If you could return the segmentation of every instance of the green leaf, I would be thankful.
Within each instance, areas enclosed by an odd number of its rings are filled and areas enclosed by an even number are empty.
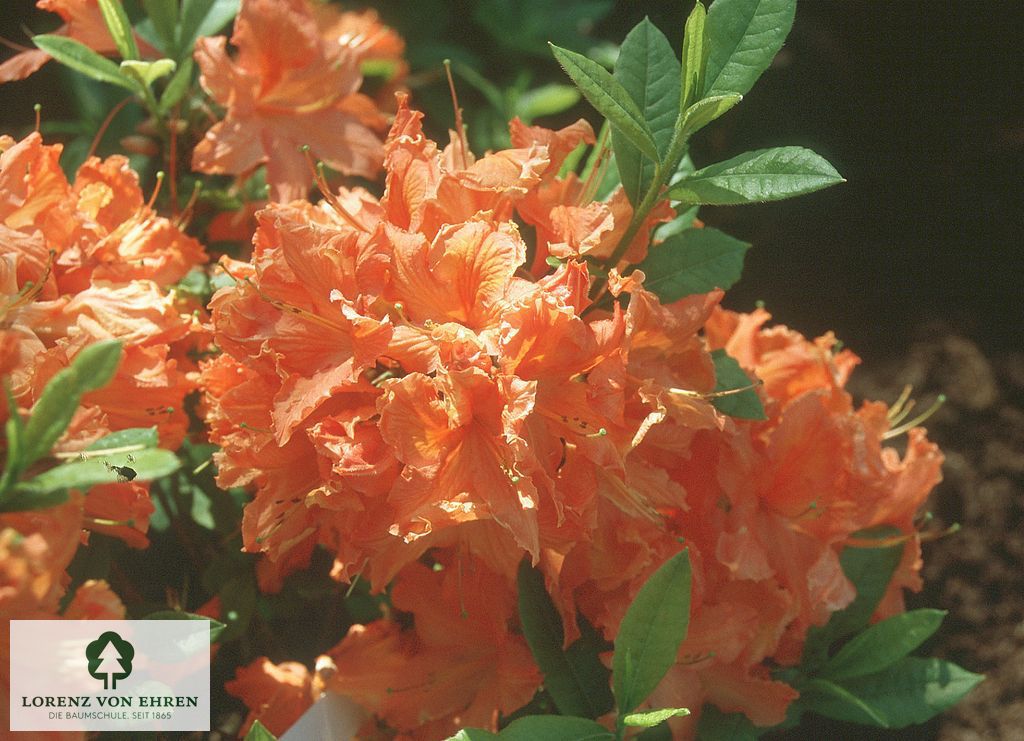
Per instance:
[[[95,80],[112,84],[136,92],[137,88],[133,82],[121,74],[117,64],[97,53],[84,44],[69,38],[53,35],[42,34],[32,37],[33,43],[39,48],[49,54],[60,63]]]
[[[646,18],[630,31],[623,42],[613,75],[637,106],[650,130],[661,160],[665,155],[673,134],[679,110],[675,92],[680,72],[680,65],[669,42],[658,28]],[[655,162],[644,157],[623,132],[617,128],[612,130],[612,144],[624,189],[632,204],[638,204],[653,181]]]
[[[156,448],[159,442],[156,426],[146,428],[129,428],[111,433],[99,439],[87,447],[85,451],[117,450],[127,448],[134,450],[139,450],[147,448]]]
[[[845,181],[826,160],[810,150],[800,147],[782,147],[748,152],[725,161],[702,168],[672,187],[668,196],[688,203],[712,205],[735,205],[779,200],[816,191]]]
[[[691,105],[685,112],[679,126],[684,137],[688,137],[700,130],[705,126],[723,115],[743,99],[739,94],[722,95],[706,97]]]
[[[865,627],[885,593],[894,572],[902,557],[904,543],[881,547],[868,547],[846,546],[840,554],[840,561],[844,574],[855,586],[857,594],[854,600],[844,609],[834,613],[826,625],[809,629],[805,644],[802,665],[806,670],[812,670],[827,657],[828,649],[834,642],[858,632]],[[871,530],[854,533],[854,537],[860,540],[885,540],[900,534],[899,530],[890,526],[882,526]]]
[[[815,712],[828,717],[860,723],[871,722],[889,728],[901,728],[911,725],[923,723],[954,705],[984,679],[983,675],[972,673],[952,663],[935,658],[924,658],[907,656],[883,671],[843,681],[841,687],[846,695],[833,694],[832,698],[816,697],[808,707]]]
[[[887,720],[873,707],[843,687],[823,679],[810,679],[801,686],[801,700],[806,708],[821,715],[841,720],[848,720],[859,724],[888,727]]]
[[[594,42],[585,32],[614,7],[614,0],[560,0],[556,3],[549,0],[476,0],[473,4],[473,20],[481,26],[498,45],[518,57],[528,54],[546,57],[548,53],[547,42],[551,41],[563,47],[583,49]]]
[[[568,716],[537,715],[520,718],[512,722],[499,733],[497,737],[505,741],[602,741],[615,738],[613,734],[593,720]]]
[[[494,739],[499,739],[500,735],[482,729],[468,728],[461,730],[454,735],[449,737],[446,741],[491,741]]]
[[[39,491],[29,489],[22,485],[16,485],[12,491],[0,502],[0,512],[18,512],[49,508],[57,506],[67,501],[69,497],[67,490]]]
[[[174,51],[176,29],[178,22],[179,5],[177,0],[142,0],[142,4],[148,18],[151,23],[156,34],[161,43],[162,50],[169,53]]]
[[[128,468],[135,473],[131,480],[149,481],[172,473],[180,467],[180,462],[171,451],[159,449],[149,449],[132,453],[130,461],[125,454],[95,457],[84,460],[75,460],[50,469],[18,485],[14,491],[22,490],[26,492],[45,493],[67,489],[77,489],[84,492],[94,485],[124,481],[125,477],[117,468]]]
[[[686,21],[682,49],[682,68],[679,110],[685,110],[702,97],[704,89],[704,81],[709,48],[707,41],[706,11],[702,3],[698,1]]]
[[[158,109],[160,113],[166,115],[173,107],[179,103],[191,87],[194,69],[194,63],[192,58],[187,58],[177,69],[165,88],[159,101]]]
[[[712,358],[715,366],[716,380],[715,392],[731,391],[737,389],[746,389],[740,392],[714,398],[712,403],[721,413],[741,419],[762,420],[768,419],[762,403],[755,389],[750,387],[752,382],[750,378],[735,359],[727,355],[724,349],[719,349],[712,352]]]
[[[552,52],[563,69],[579,88],[586,99],[640,151],[656,162],[659,158],[659,153],[643,114],[623,86],[602,67],[584,56],[551,44]]]
[[[657,725],[673,717],[683,717],[690,714],[690,710],[685,708],[668,708],[636,713],[629,713],[623,717],[623,724],[627,726],[633,726],[649,728]]]
[[[139,58],[139,52],[134,38],[131,24],[120,0],[97,0],[106,25],[122,59],[127,60],[135,60]]]
[[[79,405],[83,394],[104,386],[113,377],[121,358],[121,342],[108,340],[95,343],[81,350],[69,366],[56,373],[47,385],[35,405],[25,430],[26,446],[25,463],[26,467],[47,454],[66,429]]]
[[[706,23],[709,49],[705,78],[704,95],[731,93],[744,94],[748,92],[781,48],[792,26],[795,12],[796,0],[716,0],[711,4]]]
[[[740,278],[744,256],[750,245],[712,228],[698,229],[688,229],[667,239],[662,244],[651,247],[644,261],[636,266],[647,275],[644,287],[656,294],[663,303],[670,303],[689,295],[708,292],[717,288],[728,289]]]
[[[241,0],[182,0],[180,24],[178,28],[177,49],[179,61],[186,56],[190,57],[196,41],[200,36],[211,36],[225,27],[238,13]]]
[[[698,726],[697,737],[703,741],[756,741],[760,734],[759,730],[753,724],[744,713],[724,713],[714,705],[706,704],[703,708]]]
[[[561,714],[591,718],[595,718],[611,708],[607,673],[596,654],[577,657],[577,663],[570,661],[570,657],[562,649],[564,634],[560,616],[545,588],[543,575],[525,559],[520,565],[518,575],[518,593],[519,612],[524,634],[536,662],[543,673],[545,687]]]
[[[25,459],[25,425],[21,418],[19,408],[11,390],[8,379],[4,378],[2,384],[8,411],[8,418],[5,424],[5,431],[7,444],[6,457],[3,472],[0,478],[0,502],[20,476],[22,471],[29,465]]]
[[[210,639],[211,643],[215,643],[227,626],[218,620],[205,616],[178,610],[162,610],[148,614],[143,618],[147,620],[185,620],[206,621],[210,623]]]
[[[150,87],[153,82],[174,72],[177,64],[172,60],[167,58],[151,61],[125,60],[120,65],[120,70],[138,81],[143,86]]]
[[[580,94],[576,88],[568,85],[552,83],[525,92],[517,98],[515,105],[515,113],[527,123],[531,123],[535,118],[553,115],[564,112],[579,102]]]
[[[675,663],[679,647],[688,631],[691,590],[691,568],[687,550],[683,550],[669,559],[649,577],[627,610],[615,640],[613,660],[613,686],[620,716],[630,713],[651,693],[671,666]]]
[[[272,734],[259,720],[255,720],[246,735],[244,741],[277,741],[277,737]]]
[[[882,670],[908,655],[932,635],[940,626],[947,612],[933,609],[919,609],[891,617],[867,628],[848,642],[821,668],[820,675],[828,679],[837,680],[860,676]]]

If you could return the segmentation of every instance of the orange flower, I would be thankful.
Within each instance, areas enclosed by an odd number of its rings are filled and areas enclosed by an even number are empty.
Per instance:
[[[384,124],[372,101],[357,93],[363,79],[358,66],[361,55],[354,49],[323,37],[308,0],[243,0],[230,42],[239,50],[234,60],[228,56],[225,37],[204,38],[197,41],[195,56],[201,70],[201,83],[214,100],[228,109],[225,119],[212,127],[193,152],[193,168],[205,173],[246,175],[262,163],[267,165],[267,179],[275,199],[285,201],[303,196],[312,183],[311,171],[299,148],[307,144],[316,157],[347,174],[371,177],[378,171],[383,153],[376,131]]]

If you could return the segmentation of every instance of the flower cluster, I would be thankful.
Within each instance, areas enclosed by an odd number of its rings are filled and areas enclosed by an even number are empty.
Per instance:
[[[71,460],[92,442],[116,430],[156,426],[162,445],[175,448],[183,442],[188,422],[183,407],[184,396],[195,387],[186,353],[197,324],[190,307],[179,304],[169,286],[207,258],[201,246],[167,218],[158,216],[143,199],[136,177],[123,156],[86,160],[72,184],[59,168],[60,145],[45,145],[37,132],[19,142],[0,136],[0,364],[11,401],[19,414],[30,413],[48,382],[86,347],[99,340],[116,339],[123,343],[123,358],[112,384],[87,395],[51,456]],[[149,544],[146,533],[153,508],[145,484],[127,481],[94,486],[87,497],[75,494],[66,504],[44,510],[0,514],[0,567],[3,571],[0,611],[6,631],[10,619],[35,619],[54,616],[69,584],[65,570],[89,531],[112,535],[139,549]],[[104,582],[89,581],[80,586],[62,613],[65,618],[123,618],[124,607]],[[10,410],[4,403],[0,417],[6,421]]]
[[[899,611],[901,588],[918,586],[914,514],[938,478],[941,457],[916,429],[903,459],[882,443],[890,429],[884,404],[868,404],[856,411],[842,385],[857,359],[827,337],[811,342],[784,328],[762,329],[768,314],[736,315],[718,308],[721,290],[665,304],[644,287],[644,273],[609,271],[609,291],[629,298],[627,308],[592,302],[586,257],[609,257],[632,212],[620,190],[597,202],[589,184],[557,173],[568,151],[594,138],[584,121],[556,132],[512,122],[513,148],[475,159],[457,133],[444,149],[423,136],[420,117],[403,99],[385,147],[386,191],[379,201],[360,189],[325,193],[323,202],[275,204],[260,213],[251,263],[223,261],[235,284],[216,293],[211,305],[216,344],[225,352],[204,365],[202,377],[223,486],[254,485],[243,525],[246,548],[266,554],[260,571],[263,589],[276,589],[283,575],[306,564],[317,544],[333,552],[338,580],[367,579],[376,591],[391,585],[391,607],[413,617],[354,627],[313,676],[260,663],[233,687],[271,729],[284,730],[295,708],[294,692],[280,705],[266,688],[279,680],[310,690],[311,682],[354,698],[381,723],[418,738],[435,738],[466,724],[488,727],[532,698],[540,680],[516,627],[515,573],[524,555],[542,570],[573,641],[579,614],[613,640],[627,605],[650,573],[686,541],[695,573],[692,623],[676,665],[650,700],[661,706],[699,708],[705,700],[766,726],[781,722],[796,691],[769,677],[769,666],[798,663],[806,631],[851,601],[855,591],[839,567],[838,550],[859,530],[885,522],[905,532],[907,557],[880,613]],[[715,372],[711,352],[722,347],[762,384],[766,421],[733,420],[714,407]],[[623,262],[642,260],[653,224],[666,216],[657,208]],[[532,256],[521,232],[525,227],[537,234]]]

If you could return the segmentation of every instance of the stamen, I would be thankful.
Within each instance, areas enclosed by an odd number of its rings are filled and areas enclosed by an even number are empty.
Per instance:
[[[575,204],[578,205],[592,201],[599,186],[603,179],[610,152],[608,145],[610,127],[604,126],[601,130],[599,138],[587,164],[585,181]]]
[[[300,151],[305,155],[312,174],[314,183],[324,199],[349,225],[358,230],[365,232],[370,231],[345,208],[337,197],[332,191],[325,175],[325,162],[314,160],[309,144],[300,146]]]
[[[459,104],[451,69],[451,59],[445,59],[443,61],[449,86],[450,93],[454,110],[456,132],[459,138],[462,148],[460,153],[462,162],[463,169],[468,168],[467,153],[469,149],[468,142],[465,132],[462,116],[462,111]]]
[[[189,199],[175,223],[178,229],[183,230],[188,226],[192,218],[195,206],[202,191],[203,187],[202,181],[196,180],[193,191]]]
[[[271,429],[260,428],[247,424],[249,423],[242,422],[238,425],[240,429],[242,429],[265,434],[273,434]]]
[[[586,435],[586,437],[591,438],[598,438],[603,437],[607,435],[607,430],[602,426],[597,432]]]
[[[940,393],[931,406],[921,414],[907,422],[889,430],[882,435],[882,439],[885,440],[898,436],[911,429],[920,425],[928,419],[946,402],[946,396]]]
[[[41,125],[41,111],[42,107],[40,103],[34,103],[33,108],[35,115],[35,127],[34,129],[35,133],[39,133]]]
[[[153,208],[159,193],[165,177],[164,171],[158,171],[156,174],[156,183],[150,198],[147,203],[147,207],[151,209]]]
[[[350,583],[348,588],[346,591],[344,596],[346,599],[350,597],[360,580],[362,574],[369,562],[369,558],[366,558],[359,570],[354,576]]]
[[[266,301],[279,310],[302,317],[307,320],[320,324],[333,330],[340,330],[344,331],[344,327],[335,323],[324,317],[289,303],[271,297],[266,294],[248,277],[238,279],[222,262],[217,265],[237,283],[244,283],[254,290],[260,298]]]
[[[666,389],[668,393],[676,394],[692,398],[710,399],[730,396],[739,394],[757,388],[763,384],[763,380],[758,380],[748,385],[738,388],[719,391],[705,392],[676,388],[670,388]]]
[[[193,469],[192,474],[194,476],[199,474],[207,468],[212,464],[212,458],[208,458],[200,464],[197,467]]]
[[[903,388],[899,396],[891,406],[888,412],[888,414],[891,424],[896,416],[900,414],[908,400],[912,391],[912,386],[908,384],[903,387]]]

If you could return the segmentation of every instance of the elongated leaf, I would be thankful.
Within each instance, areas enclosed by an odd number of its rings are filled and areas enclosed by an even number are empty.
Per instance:
[[[165,88],[159,101],[159,113],[164,114],[169,112],[174,106],[180,102],[191,86],[194,70],[194,61],[188,57],[177,69]]]
[[[689,715],[690,711],[685,708],[668,708],[636,713],[630,713],[624,716],[623,720],[623,724],[627,726],[643,727],[648,728],[655,726],[673,717],[681,717]]]
[[[535,118],[554,115],[566,111],[578,102],[580,98],[580,93],[574,86],[552,83],[525,92],[516,100],[515,107],[516,114],[529,124]]]
[[[504,741],[603,741],[614,738],[614,735],[602,726],[592,720],[567,716],[538,715],[520,718],[512,722],[499,733],[498,737]]]
[[[131,24],[120,0],[98,0],[98,4],[106,25],[122,59],[127,60],[137,60],[140,55],[134,38]]]
[[[86,451],[100,451],[127,448],[140,449],[157,447],[158,443],[157,427],[148,428],[130,428],[111,433],[99,439],[87,447]]]
[[[920,609],[891,617],[867,628],[848,642],[821,668],[820,675],[833,681],[850,678],[881,671],[909,654],[931,636],[940,626],[947,612],[933,609]]]
[[[650,130],[660,156],[664,157],[672,137],[679,111],[676,91],[681,68],[669,42],[657,27],[646,18],[630,31],[623,43],[615,66],[614,75],[638,107]],[[622,183],[628,197],[634,205],[640,201],[653,180],[655,163],[644,156],[622,131],[614,129],[612,133],[612,144]]]
[[[518,592],[519,612],[525,638],[537,663],[544,675],[544,684],[561,714],[595,718],[611,709],[611,699],[608,687],[608,672],[601,663],[595,651],[588,655],[571,655],[562,649],[564,634],[560,616],[545,588],[543,575],[525,560],[520,565],[518,576]]]
[[[656,294],[663,303],[669,303],[690,295],[707,292],[716,288],[726,289],[732,286],[741,276],[744,256],[750,245],[712,228],[686,230],[667,239],[661,244],[651,248],[646,258],[637,266],[647,277],[643,286]]]
[[[706,11],[702,3],[697,1],[686,22],[682,50],[682,69],[679,108],[685,110],[703,96],[705,75],[709,48],[707,41]]]
[[[161,610],[147,615],[143,618],[149,620],[187,620],[206,621],[210,623],[210,642],[215,643],[226,627],[224,623],[206,616],[177,610]]]
[[[142,0],[143,7],[161,44],[161,50],[173,54],[179,10],[178,0]]]
[[[702,168],[673,186],[669,197],[690,203],[709,205],[736,205],[780,200],[816,191],[845,181],[826,160],[810,150],[800,147],[783,147],[748,152],[725,161]]]
[[[765,420],[767,416],[760,398],[755,389],[748,388],[751,384],[750,378],[735,359],[727,355],[724,349],[719,349],[712,352],[712,358],[715,366],[716,380],[715,392],[732,391],[738,389],[745,389],[737,393],[721,396],[713,399],[712,404],[723,414],[742,419]]]
[[[706,97],[696,102],[685,111],[680,127],[685,137],[691,136],[705,126],[723,115],[743,99],[740,94],[726,94]]]
[[[36,46],[49,54],[60,63],[95,80],[116,85],[135,92],[137,88],[132,81],[122,75],[117,64],[95,52],[87,46],[75,40],[60,36],[41,34],[31,38]]]
[[[703,741],[756,741],[760,734],[757,729],[744,713],[724,713],[713,705],[704,705],[698,726],[697,737]]]
[[[838,699],[832,701],[816,700],[810,707],[813,711],[828,717],[861,723],[869,722],[876,717],[882,721],[876,724],[891,728],[900,728],[925,722],[955,704],[983,680],[984,676],[970,672],[953,663],[934,658],[921,658],[908,656],[880,672],[845,680],[841,684],[844,691],[860,702],[848,703]],[[865,707],[870,708],[870,713],[863,712]]]
[[[2,476],[0,476],[0,502],[20,476],[22,471],[29,465],[25,459],[26,442],[25,437],[25,425],[21,418],[19,408],[13,396],[8,379],[4,378],[2,382],[8,413],[8,418],[5,424],[5,430],[7,446],[6,455]]]
[[[716,0],[711,4],[706,23],[709,49],[705,78],[705,95],[732,93],[746,94],[769,65],[782,46],[792,26],[795,12],[796,0]]]
[[[651,693],[671,666],[675,663],[679,647],[688,631],[691,589],[691,569],[688,552],[684,550],[669,559],[649,577],[626,612],[615,640],[613,663],[613,686],[620,716],[630,713]]]
[[[72,461],[50,469],[19,485],[16,490],[42,493],[67,489],[78,489],[84,491],[95,485],[125,480],[125,474],[117,469],[128,468],[134,473],[130,480],[149,481],[172,473],[180,467],[180,462],[170,451],[159,449],[148,449],[132,453],[133,460],[128,460],[126,454],[119,454]]]
[[[628,93],[616,79],[597,63],[579,54],[551,44],[551,49],[556,59],[584,96],[613,126],[621,131],[633,145],[653,160],[659,160],[659,153],[643,114]]]
[[[847,607],[833,614],[828,623],[820,628],[812,627],[808,632],[802,664],[805,670],[812,670],[824,660],[832,643],[860,631],[866,625],[885,592],[896,568],[902,556],[904,545],[900,543],[883,547],[863,547],[847,546],[840,555],[840,561],[844,574],[854,585],[858,595]],[[860,540],[884,540],[900,533],[889,525],[853,534]]]
[[[121,343],[116,341],[103,341],[89,346],[80,351],[69,367],[57,372],[47,385],[34,407],[25,431],[26,444],[25,465],[29,465],[47,454],[66,429],[76,410],[84,393],[101,387],[110,381],[120,361],[121,355]]]
[[[177,50],[179,60],[191,55],[196,41],[200,36],[210,36],[222,30],[238,13],[241,0],[183,0],[181,8],[181,21],[178,29]]]
[[[801,688],[801,700],[807,708],[821,715],[832,718],[881,727],[889,727],[886,718],[870,705],[844,687],[822,679],[810,679]]]

